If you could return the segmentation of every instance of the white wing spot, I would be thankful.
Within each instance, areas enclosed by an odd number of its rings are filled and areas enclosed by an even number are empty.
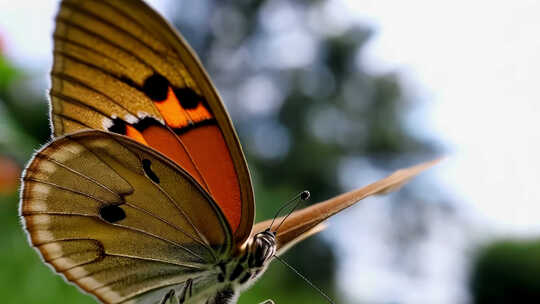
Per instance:
[[[160,117],[156,117],[146,112],[140,111],[139,110],[138,114],[137,114],[140,119],[144,119],[146,117],[150,117],[158,121],[162,124],[165,125],[165,124],[164,120]]]
[[[111,119],[107,118],[108,117],[103,118],[103,119],[102,123],[103,129],[107,130],[113,126],[114,124],[112,119],[116,118],[116,115],[113,115]]]
[[[130,114],[126,114],[124,120],[130,124],[134,124],[138,122],[139,120],[138,118],[133,115]]]

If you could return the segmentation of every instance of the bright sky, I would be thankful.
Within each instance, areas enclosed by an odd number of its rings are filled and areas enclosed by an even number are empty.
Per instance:
[[[0,0],[0,36],[2,40],[0,44],[7,50],[8,56],[18,64],[24,67],[32,69],[49,69],[52,58],[51,54],[52,44],[53,21],[58,7],[59,0],[48,0],[44,1],[40,0]],[[163,14],[168,3],[172,0],[145,0]]]
[[[489,228],[504,234],[538,235],[540,231],[540,156],[540,93],[538,82],[540,78],[540,17],[540,2],[523,0],[518,1],[466,0],[444,1],[332,0],[350,9],[344,11],[341,6],[333,6],[337,19],[364,23],[374,28],[376,33],[369,43],[362,61],[368,64],[373,73],[398,71],[410,94],[423,100],[425,105],[414,117],[413,123],[421,135],[439,138],[450,152],[450,159],[433,171],[439,180],[470,213],[488,223]],[[0,35],[4,40],[9,57],[25,67],[41,70],[50,66],[52,21],[58,1],[0,0]],[[166,5],[165,0],[150,1],[161,12]],[[386,277],[379,271],[373,271],[385,281],[398,280],[395,276]],[[364,265],[358,271],[365,271],[369,265]],[[363,285],[369,289],[375,286]]]
[[[442,184],[454,194],[462,209],[475,218],[476,228],[505,235],[538,236],[540,229],[540,153],[540,92],[537,87],[540,76],[539,1],[443,1],[335,0],[349,7],[350,18],[374,27],[376,32],[362,58],[373,73],[398,71],[404,83],[409,84],[409,94],[422,99],[426,105],[414,118],[413,122],[424,135],[439,138],[450,152],[450,158],[439,168],[433,170]],[[369,218],[385,212],[371,210],[382,207],[368,203],[354,211],[348,223],[363,222],[376,227],[366,232],[362,229],[342,238],[350,240],[340,248],[348,257],[348,262],[340,271],[340,284],[349,295],[375,303],[382,300],[399,303],[464,303],[468,297],[465,284],[467,276],[468,242],[461,233],[454,230],[460,223],[448,223],[440,219],[434,221],[430,238],[418,252],[423,262],[420,276],[409,276],[392,270],[384,243],[375,244],[369,251],[350,245],[351,238],[375,236],[383,227],[379,227],[384,218]]]
[[[538,84],[540,77],[540,18],[540,1],[441,1],[339,0],[349,6],[355,18],[375,28],[376,34],[369,44],[363,62],[369,64],[372,72],[399,71],[414,95],[423,99],[427,105],[419,119],[427,120],[426,129],[433,130],[430,135],[439,137],[450,151],[450,158],[442,168],[436,171],[440,179],[455,195],[502,233],[538,234],[540,230],[540,114],[540,92]]]

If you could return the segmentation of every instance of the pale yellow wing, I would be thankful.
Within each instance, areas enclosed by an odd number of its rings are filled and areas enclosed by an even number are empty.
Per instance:
[[[285,221],[281,226],[276,235],[277,244],[279,253],[283,253],[287,249],[299,241],[319,232],[324,229],[324,221],[333,215],[355,204],[368,196],[387,193],[398,189],[412,178],[438,163],[439,159],[396,171],[387,177],[364,187],[338,196],[330,199],[310,206],[301,210],[293,212]],[[268,220],[255,224],[253,231],[254,234],[264,230],[268,228],[272,220]],[[275,222],[280,223],[282,218],[278,218]]]
[[[41,254],[44,260],[68,280],[107,303],[119,303],[141,297],[158,298],[167,292],[170,286],[181,285],[189,278],[194,279],[198,287],[203,288],[209,277],[214,277],[210,269],[224,256],[228,256],[232,248],[232,234],[224,216],[213,201],[192,178],[173,162],[148,148],[122,136],[100,131],[83,131],[60,138],[47,145],[36,154],[23,175],[21,214],[31,243]]]
[[[254,202],[250,177],[239,141],[224,106],[204,69],[196,56],[182,37],[156,12],[140,0],[63,0],[57,16],[54,34],[54,62],[52,71],[51,106],[51,119],[55,137],[84,129],[101,129],[125,135],[164,154],[184,169],[212,196],[225,215],[238,245],[245,241],[252,228],[254,216]]]

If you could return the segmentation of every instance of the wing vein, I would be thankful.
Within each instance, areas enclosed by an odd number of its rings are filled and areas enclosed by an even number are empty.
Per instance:
[[[181,232],[188,237],[202,246],[206,248],[211,252],[212,252],[211,247],[195,237],[183,229],[156,215],[143,208],[139,207],[128,202],[126,202],[126,205],[145,213],[163,222]]]
[[[54,183],[39,179],[25,176],[23,181],[30,181],[34,182],[41,183],[66,191],[81,195],[89,198],[99,202],[103,204],[109,204],[109,203],[90,194],[73,189],[62,186]],[[34,172],[32,171],[26,171],[29,172]]]
[[[192,263],[189,262],[185,263],[174,263],[170,261],[158,260],[156,259],[137,256],[133,256],[102,252],[101,255],[109,256],[114,257],[118,257],[132,259],[142,261],[146,261],[157,262],[169,265],[185,267],[195,269],[201,269],[203,270],[208,268],[206,264]],[[97,242],[103,251],[102,243],[94,239],[82,238],[72,238],[70,239],[66,239],[64,240],[60,239],[51,241],[38,244],[32,244],[36,247],[48,244],[58,243],[68,241],[90,241]],[[65,269],[63,272],[68,271],[75,268],[93,263],[94,262],[89,262],[77,265]]]
[[[191,219],[187,215],[184,211],[170,195],[160,186],[156,184],[152,180],[152,184],[163,194],[164,194],[168,201],[174,205],[175,207],[192,227],[199,237],[200,241],[201,242],[206,244],[205,248],[210,252],[212,256],[216,259],[215,254],[211,247],[209,242],[193,223]],[[84,146],[85,148],[97,158],[101,160],[105,165],[118,174],[114,168],[100,157],[97,153],[87,147],[81,142],[71,138],[73,140]],[[123,145],[115,138],[111,136],[110,139],[114,141],[118,144],[127,148],[136,157],[141,161],[138,154],[133,152],[131,149]],[[196,237],[185,232],[189,237],[193,239]],[[191,178],[187,173],[185,178]],[[157,215],[153,217],[160,219]],[[144,211],[148,212],[147,210]]]
[[[64,23],[67,27],[72,27],[94,38],[99,40],[103,43],[110,45],[110,46],[119,50],[132,57],[141,64],[150,69],[155,70],[152,66],[141,57],[135,53],[128,49],[123,47],[120,45],[95,32],[93,32],[86,28],[78,24],[73,22],[69,19],[62,17],[58,16],[56,19],[57,23]]]
[[[96,70],[112,78],[121,82],[130,87],[135,89],[143,94],[144,94],[140,87],[139,87],[133,82],[129,81],[125,78],[115,74],[111,71],[102,68],[98,66],[93,64],[71,55],[61,51],[57,50],[55,50],[53,54],[62,56],[79,64],[85,65],[89,68]],[[67,75],[70,76],[72,75]]]
[[[134,115],[131,111],[120,103],[115,100],[114,99],[103,92],[96,89],[90,86],[83,81],[68,74],[63,71],[52,71],[51,75],[60,79],[64,81],[67,81],[72,83],[83,87],[98,94],[103,96],[109,100],[113,103],[116,104],[124,109],[128,112]]]
[[[89,129],[93,129],[93,127],[89,125],[82,121],[77,120],[62,113],[52,113],[55,115],[59,116],[64,120],[70,121],[74,123],[76,123],[85,127]]]
[[[99,217],[94,215],[86,214],[69,213],[55,212],[30,212],[22,214],[25,216],[30,215],[42,215],[65,216],[71,216],[90,217],[119,228],[125,229],[131,231],[138,232],[150,237],[157,239],[184,250],[195,257],[201,260],[206,262],[210,262],[196,253],[182,245],[176,242],[169,240],[157,235],[144,230],[124,225],[106,222]],[[30,232],[34,229],[26,228]],[[35,245],[43,245],[44,243],[34,244]],[[73,240],[72,238],[68,240]]]
[[[64,3],[66,6],[76,10],[80,13],[95,19],[129,37],[134,40],[139,42],[158,58],[165,58],[165,61],[169,63],[170,66],[174,66],[168,59],[168,54],[164,53],[150,45],[136,36],[115,24],[79,6],[72,4]],[[136,21],[129,15],[106,2],[100,1],[103,4],[127,18],[138,25],[140,30],[145,32],[150,35],[153,35],[147,31],[145,26]],[[155,72],[156,70],[150,63],[146,63],[144,59],[131,52],[128,53],[137,58]],[[186,84],[186,80],[178,70],[174,69],[172,71],[176,73]],[[96,36],[101,38],[114,46],[114,44],[99,34],[90,32],[91,33]],[[68,21],[73,26],[78,26],[79,30],[83,28],[81,26]],[[66,18],[59,18],[65,22]],[[157,41],[159,41],[163,43],[162,39]],[[119,45],[117,48],[122,49]],[[169,46],[167,49],[172,50]],[[90,31],[85,29],[87,33]],[[168,47],[168,43],[164,44]],[[185,67],[188,72],[187,66]],[[176,52],[174,54],[178,55]]]
[[[159,50],[148,44],[132,34],[131,32],[127,31],[123,28],[104,18],[80,6],[73,3],[63,2],[62,5],[89,17],[96,20],[130,38],[141,43],[144,46],[156,55],[159,55]],[[108,6],[111,7],[108,3],[102,2]],[[64,17],[60,19],[65,19]],[[139,29],[144,29],[143,27]]]
[[[100,56],[108,59],[112,61],[126,69],[128,68],[125,64],[113,57],[95,48],[93,48],[89,46],[79,42],[75,40],[70,39],[67,37],[58,34],[54,34],[53,36],[53,40],[62,42],[66,44],[70,44],[82,48],[80,49],[85,49],[89,51],[99,55]]]
[[[193,223],[191,219],[179,205],[174,198],[172,198],[168,192],[164,190],[161,186],[157,184],[152,181],[152,183],[160,192],[166,196],[166,197],[175,207],[183,216],[197,233],[201,241],[205,243],[210,247],[210,243],[209,242],[206,238]],[[214,254],[213,250],[210,250],[211,254],[216,258],[215,254]],[[186,177],[192,178],[189,174],[185,173]],[[111,137],[112,140],[116,141],[120,144],[116,139]],[[196,183],[197,182],[193,181],[192,182],[196,184]],[[135,155],[138,157],[137,153]]]
[[[105,190],[116,196],[119,200],[123,201],[123,199],[122,194],[120,194],[101,183],[95,179],[80,172],[54,159],[47,155],[42,156],[40,155],[37,157],[41,158],[46,159],[67,170],[93,183]]]
[[[75,105],[86,108],[90,111],[94,111],[107,118],[110,119],[109,115],[94,107],[90,105],[79,99],[65,95],[59,92],[51,90],[49,93],[51,97],[55,97],[61,99],[67,103]]]

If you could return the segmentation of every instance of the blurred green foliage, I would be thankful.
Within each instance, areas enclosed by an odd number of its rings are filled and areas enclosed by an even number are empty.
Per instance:
[[[257,219],[270,218],[278,207],[296,193],[308,187],[315,203],[342,192],[338,169],[346,159],[364,159],[384,172],[401,166],[403,161],[425,157],[434,151],[433,145],[415,138],[405,127],[404,116],[415,103],[404,97],[396,74],[370,75],[358,59],[371,34],[371,30],[355,25],[332,31],[325,31],[330,25],[325,23],[325,1],[265,1],[261,0],[223,1],[200,0],[196,1],[179,1],[175,10],[175,23],[200,56],[227,104],[245,150],[254,181],[257,201]],[[17,194],[0,199],[3,250],[0,259],[0,293],[4,303],[94,303],[91,298],[80,293],[47,268],[27,244],[17,216]],[[6,135],[0,143],[2,153],[15,157],[21,166],[28,160],[32,152],[49,138],[46,101],[42,98],[45,88],[32,88],[31,79],[45,75],[30,76],[2,59],[0,63],[0,101],[1,131]],[[240,303],[258,303],[270,297],[278,304],[296,303],[323,303],[323,299],[306,284],[276,261],[262,279],[240,298]],[[339,303],[343,302],[335,285],[336,255],[329,245],[319,237],[313,237],[294,248],[284,257]],[[279,44],[277,48],[268,44],[296,29],[312,44],[312,48],[294,63],[273,62],[272,56],[278,53],[283,57],[299,51],[299,45]],[[292,29],[270,30],[274,25],[265,25],[270,16],[279,17],[280,8],[294,15],[296,20],[289,25]],[[272,108],[264,110],[263,97],[273,92],[268,87],[275,88]]]
[[[16,78],[18,73],[17,69],[10,64],[6,58],[2,57],[0,57],[0,91],[2,92],[6,92],[7,90],[8,85]]]
[[[2,303],[91,303],[96,303],[91,298],[83,295],[74,287],[65,283],[62,278],[54,274],[41,260],[33,249],[29,246],[17,215],[17,206],[18,194],[14,194],[8,197],[0,197],[0,221],[2,229],[0,240],[2,247],[0,251],[1,270],[0,279],[0,293]]]
[[[540,303],[540,241],[536,240],[502,240],[493,243],[480,250],[473,264],[471,275],[470,285],[474,303],[478,304],[519,303]]]

